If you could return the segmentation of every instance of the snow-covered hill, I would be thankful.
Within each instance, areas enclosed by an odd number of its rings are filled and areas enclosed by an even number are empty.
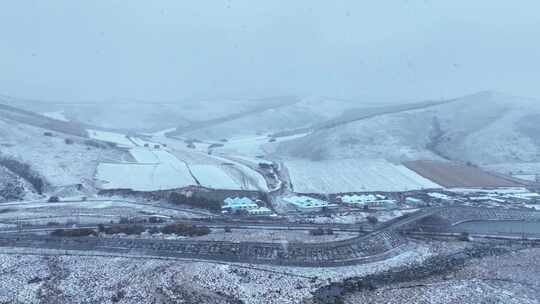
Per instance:
[[[446,102],[408,111],[400,111],[378,115],[329,128],[321,128],[307,136],[282,143],[275,152],[280,155],[306,158],[314,160],[344,158],[383,158],[395,161],[419,159],[450,159],[484,165],[500,163],[512,163],[535,162],[540,161],[540,101],[490,92],[483,92]]]
[[[57,119],[60,112],[63,119],[81,123],[87,126],[99,126],[106,129],[147,131],[154,131],[168,128],[191,129],[215,125],[225,121],[233,120],[269,109],[276,108],[296,102],[296,97],[276,97],[255,99],[245,98],[224,98],[189,100],[179,100],[167,102],[132,100],[93,101],[83,102],[59,101],[48,101],[30,100],[8,96],[0,95],[0,104],[10,105],[39,113],[43,113],[48,116],[55,115]]]
[[[300,133],[319,124],[344,115],[348,110],[358,108],[373,107],[373,105],[365,102],[359,102],[356,100],[343,100],[325,97],[310,97],[293,100],[288,104],[281,105],[277,107],[270,107],[245,115],[239,116],[234,119],[219,121],[209,124],[188,132],[183,132],[179,135],[186,137],[215,140],[225,138],[229,139],[233,137],[252,136],[258,134],[289,134]]]
[[[32,171],[43,179],[48,186],[46,190],[53,190],[58,187],[84,184],[88,190],[93,187],[92,179],[98,162],[104,160],[118,160],[124,152],[81,136],[59,132],[62,128],[48,128],[48,124],[37,126],[34,120],[24,124],[24,118],[13,119],[13,117],[0,112],[0,157],[14,159],[23,164],[29,165]],[[68,123],[60,126],[71,127]],[[50,120],[55,126],[56,120]],[[78,130],[75,125],[74,129]]]

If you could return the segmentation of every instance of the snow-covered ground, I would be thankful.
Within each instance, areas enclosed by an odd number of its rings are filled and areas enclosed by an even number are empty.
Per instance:
[[[344,160],[321,161],[317,162],[304,160],[292,160],[284,162],[287,168],[293,185],[293,191],[301,193],[336,193],[351,192],[374,191],[403,191],[436,188],[441,188],[440,186],[430,181],[401,165],[393,164],[384,160],[342,159]]]
[[[140,137],[132,136],[127,136],[129,140],[135,144],[137,146],[141,146],[141,147],[145,146],[152,147],[155,145],[160,145],[154,142],[148,141]]]
[[[209,188],[220,189],[242,189],[241,185],[238,184],[218,166],[212,165],[207,165],[203,164],[201,165],[190,165],[191,172],[194,174],[201,185]]]
[[[13,157],[29,165],[49,182],[53,186],[61,186],[77,184],[83,184],[88,185],[91,181],[99,161],[118,161],[125,152],[114,149],[95,148],[84,144],[85,139],[56,132],[52,132],[54,136],[45,136],[44,133],[50,130],[10,121],[0,120],[0,134],[1,154]],[[73,139],[73,144],[67,144],[64,139]]]
[[[45,112],[41,114],[47,117],[62,121],[69,121],[69,119],[67,119],[64,113],[64,111],[55,111],[51,112]]]
[[[100,163],[97,170],[96,179],[101,181],[101,189],[130,189],[138,191],[149,191],[171,189],[184,187],[196,184],[185,165],[179,168],[175,168],[167,164],[135,164],[131,163],[127,164],[115,163]]]
[[[130,141],[128,137],[124,134],[113,132],[103,131],[88,129],[88,133],[91,138],[107,142],[115,143],[120,147],[126,147],[128,148],[133,147],[136,145],[131,141]]]
[[[453,192],[469,194],[474,193],[497,194],[504,194],[502,195],[511,194],[524,194],[529,193],[531,192],[527,189],[522,187],[509,187],[505,188],[486,189],[482,188],[449,188],[448,191],[452,191]]]
[[[129,151],[136,163],[101,163],[98,167],[96,178],[101,182],[101,189],[113,189],[122,188],[143,191],[147,191],[180,188],[193,185],[198,185],[215,189],[240,190],[267,190],[266,183],[264,179],[259,173],[244,165],[230,160],[186,148],[182,145],[163,146],[160,140],[161,132],[157,135],[155,140],[150,141],[134,136],[124,136],[118,133],[106,132],[97,134],[101,135],[101,140],[107,140],[127,147],[128,141],[132,146]]]
[[[264,178],[260,173],[242,163],[236,161],[232,159],[218,156],[212,156],[217,160],[222,161],[224,165],[222,167],[227,173],[227,174],[235,179],[238,184],[242,185],[242,188],[248,190],[258,190],[266,192],[268,191],[268,187]]]
[[[115,143],[120,146],[129,147],[129,153],[135,158],[136,163],[131,162],[127,163],[112,163],[104,162],[99,164],[97,170],[95,177],[100,183],[100,188],[105,189],[130,189],[138,191],[147,191],[171,189],[184,187],[197,184],[193,178],[186,164],[167,151],[161,148],[154,148],[154,144],[138,137],[129,137],[120,133],[88,130],[90,135],[94,138],[101,140]],[[148,147],[143,146],[148,143]]]
[[[274,151],[275,147],[280,143],[304,137],[310,133],[300,133],[294,135],[272,138],[267,135],[260,135],[246,136],[233,138],[225,142],[221,142],[222,146],[214,149],[221,153],[240,155],[251,157],[265,155]]]
[[[540,115],[540,101],[491,92],[484,92],[455,99],[447,103],[415,110],[401,111],[354,120],[328,128],[322,128],[305,137],[279,144],[277,154],[310,159],[361,158],[383,158],[398,162],[409,160],[427,159],[436,160],[447,158],[457,161],[470,162],[482,166],[510,163],[540,163],[540,130],[537,122]],[[358,117],[362,117],[363,111],[359,111]]]
[[[472,205],[476,207],[483,206],[491,206],[499,208],[532,208],[537,209],[539,208],[538,203],[540,200],[540,194],[526,188],[516,187],[512,188],[497,188],[493,189],[471,188],[453,188],[448,190],[459,194],[467,196],[468,200],[473,203]]]
[[[516,175],[512,175],[512,177],[527,181],[534,182],[540,181],[539,180],[540,175],[538,174],[514,174]]]
[[[130,153],[133,157],[138,163],[144,163],[155,164],[159,163],[159,160],[156,154],[149,148],[140,147],[136,147],[129,150]]]
[[[104,253],[97,254],[89,251],[73,251],[72,254],[81,256],[66,256],[62,250],[41,250],[41,255],[26,255],[28,249],[18,248],[2,248],[0,254],[0,263],[7,271],[0,273],[0,301],[8,303],[82,303],[90,302],[101,303],[110,303],[112,298],[120,293],[124,296],[119,303],[156,303],[156,299],[165,303],[232,303],[231,299],[236,299],[248,304],[283,304],[302,303],[312,297],[312,292],[329,282],[377,272],[423,260],[435,254],[426,246],[418,245],[413,249],[403,252],[387,260],[368,264],[329,268],[281,267],[266,265],[250,265],[217,263],[157,258],[152,259],[141,258],[135,254],[118,257]]]

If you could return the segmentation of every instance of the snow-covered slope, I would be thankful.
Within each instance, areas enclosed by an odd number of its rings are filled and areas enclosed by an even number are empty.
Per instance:
[[[540,102],[534,100],[490,92],[484,92],[457,99],[444,103],[413,110],[384,114],[330,128],[322,128],[305,137],[282,143],[277,150],[277,154],[318,160],[357,157],[370,158],[382,158],[398,161],[417,159],[449,159],[482,164],[530,162],[540,161],[540,126],[537,122],[540,117]]]
[[[0,103],[0,118],[5,119],[50,130],[83,137],[87,136],[85,129],[83,126],[77,123],[68,122],[64,120],[59,120],[48,116],[42,115],[29,111],[20,109],[20,108]]]
[[[310,97],[297,100],[293,100],[289,104],[265,109],[261,111],[254,112],[249,115],[244,115],[233,119],[211,124],[189,132],[184,132],[180,134],[184,137],[189,137],[201,139],[211,139],[215,140],[225,138],[251,136],[258,134],[267,134],[280,133],[284,131],[295,131],[304,132],[296,129],[309,129],[313,126],[336,117],[340,117],[349,109],[372,106],[365,102],[360,102],[356,100],[340,100],[331,98],[317,97]]]
[[[117,160],[121,158],[122,152],[115,149],[104,147],[99,148],[88,144],[88,138],[62,133],[49,129],[26,124],[0,114],[0,155],[16,159],[21,162],[27,164],[47,181],[52,187],[79,184],[84,184],[92,188],[92,178],[98,162],[102,160]]]

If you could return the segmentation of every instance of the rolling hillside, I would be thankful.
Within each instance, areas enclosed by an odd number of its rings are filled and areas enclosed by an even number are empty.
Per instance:
[[[31,176],[35,176],[42,180],[44,185],[44,192],[53,191],[59,187],[70,186],[78,184],[82,184],[90,191],[93,187],[92,179],[99,160],[108,159],[113,160],[120,159],[124,152],[106,145],[87,138],[87,132],[78,124],[52,119],[35,113],[9,106],[0,105],[0,158],[4,164],[0,166],[5,175],[7,181],[0,183],[5,186],[29,177],[14,173],[13,165],[7,169],[14,160],[21,166],[29,165]],[[29,189],[28,183],[23,183],[24,187]],[[34,188],[35,192],[42,192]]]
[[[540,158],[540,126],[537,122],[540,117],[540,103],[534,100],[490,92],[484,92],[436,104],[426,104],[423,108],[376,115],[327,128],[320,128],[307,136],[283,143],[278,147],[276,154],[285,156],[306,158],[313,160],[348,158],[383,158],[395,161],[422,159],[442,160],[447,159],[483,165],[510,163],[539,162]]]

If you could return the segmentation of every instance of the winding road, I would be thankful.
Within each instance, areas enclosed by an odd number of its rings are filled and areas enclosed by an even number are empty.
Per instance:
[[[387,259],[404,251],[411,245],[403,233],[415,233],[410,229],[423,219],[434,215],[449,219],[451,223],[467,220],[497,220],[501,219],[526,220],[540,220],[540,212],[516,210],[457,207],[436,207],[427,208],[378,226],[376,230],[360,236],[343,240],[318,243],[297,243],[289,242],[277,243],[176,240],[133,238],[69,237],[57,237],[35,234],[31,227],[16,230],[7,230],[0,234],[0,247],[20,247],[30,249],[52,249],[100,252],[181,258],[227,262],[315,267],[326,267],[359,264]],[[290,229],[290,226],[282,223],[260,223],[243,221],[237,223],[235,227],[258,229]],[[295,229],[310,229],[318,226],[310,224],[296,224]],[[217,221],[205,223],[219,227],[232,224]],[[50,227],[33,227],[37,229],[53,229]]]

